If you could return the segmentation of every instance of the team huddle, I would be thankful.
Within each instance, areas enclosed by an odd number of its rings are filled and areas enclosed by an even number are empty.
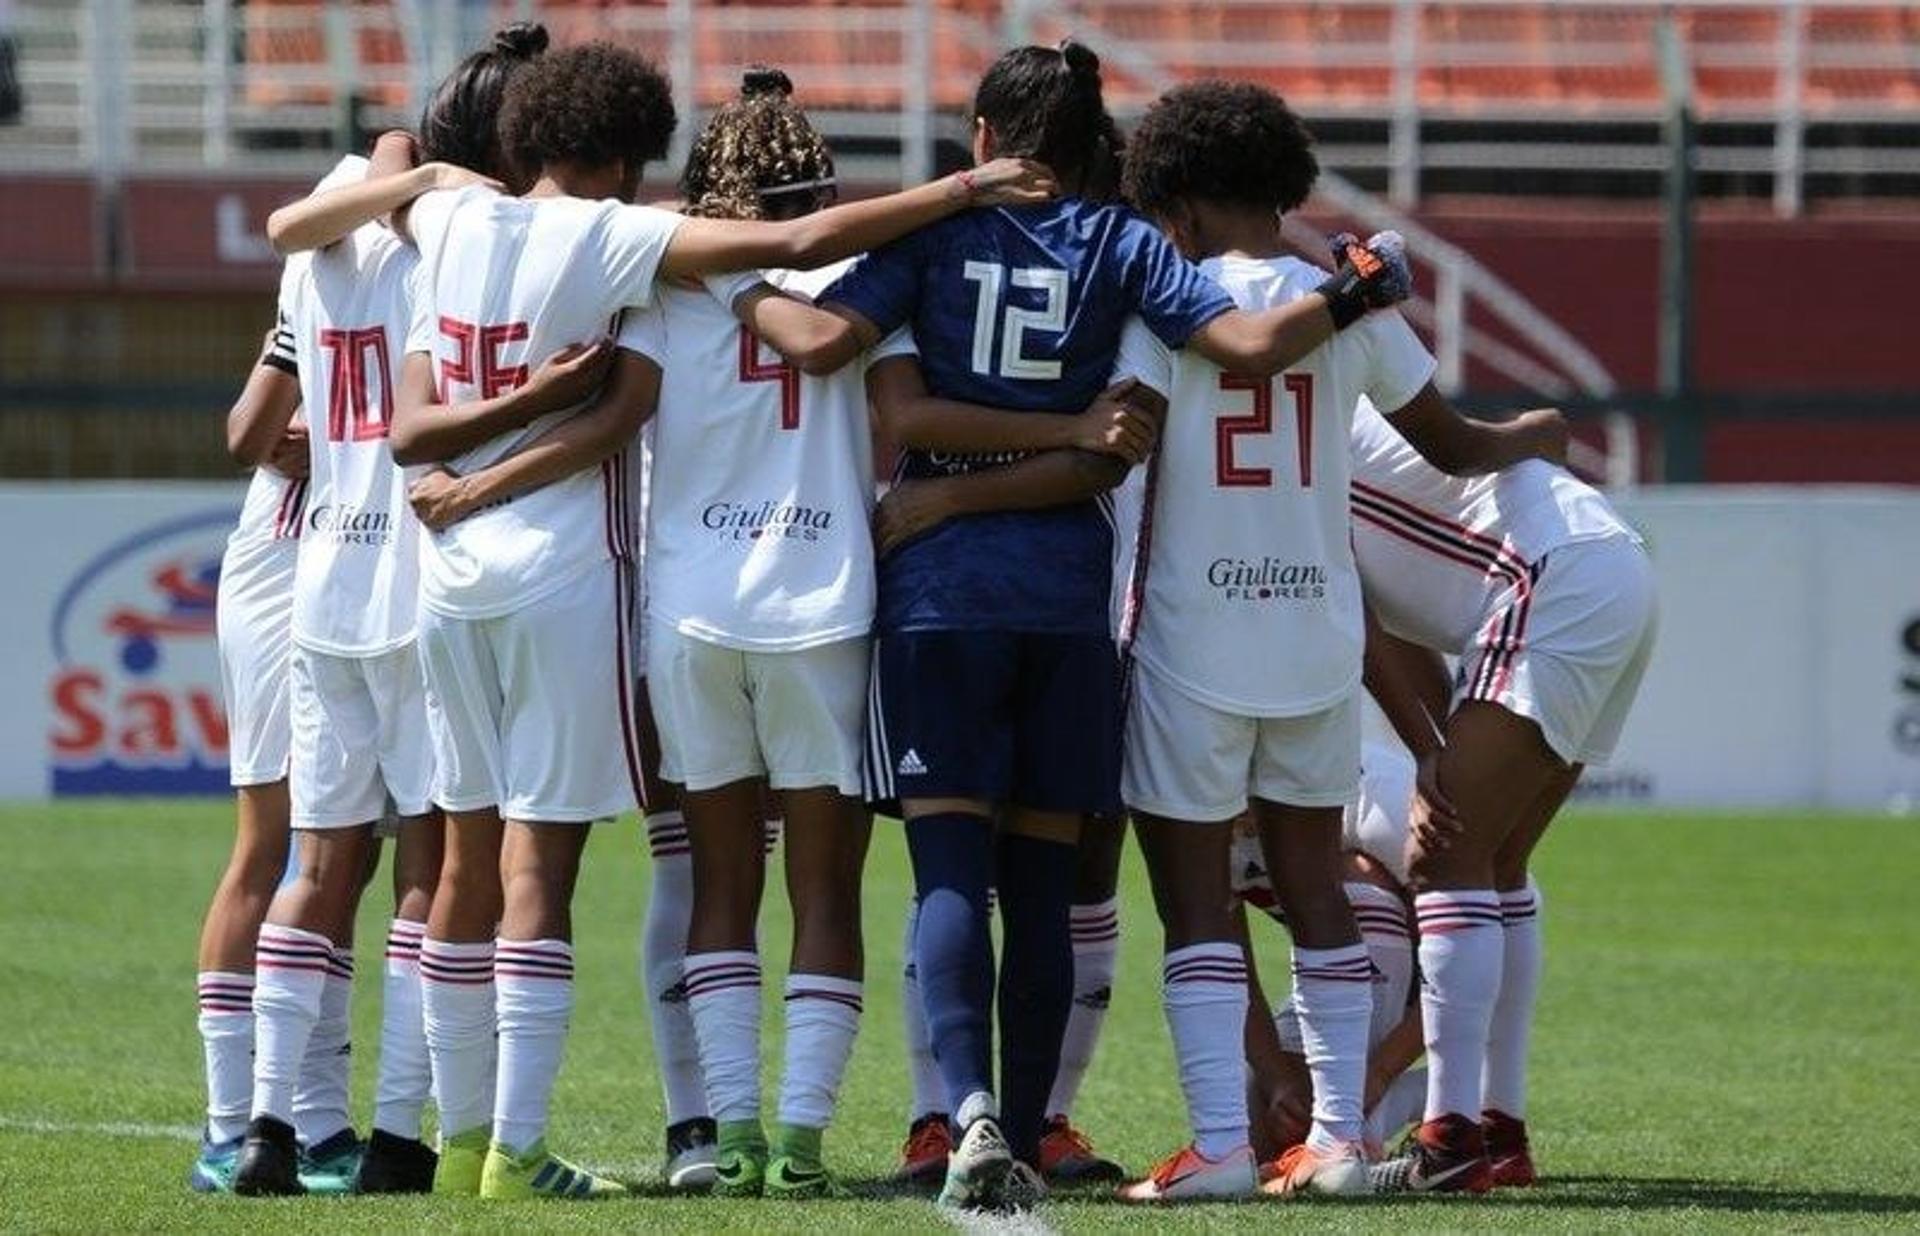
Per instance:
[[[913,1110],[899,1175],[959,1209],[1024,1210],[1058,1187],[1113,1186],[1129,1202],[1530,1185],[1525,1060],[1541,966],[1540,903],[1527,858],[1586,765],[1610,756],[1650,653],[1657,607],[1644,548],[1601,496],[1565,470],[1566,424],[1550,410],[1495,424],[1461,418],[1433,386],[1435,362],[1394,308],[1412,284],[1399,236],[1334,237],[1330,264],[1288,251],[1278,229],[1318,176],[1309,134],[1277,95],[1246,83],[1200,82],[1164,94],[1122,147],[1091,51],[1073,42],[1007,52],[978,85],[971,169],[891,196],[837,205],[833,158],[777,69],[754,69],[693,145],[676,210],[630,204],[676,123],[665,78],[642,57],[600,42],[548,52],[543,29],[521,24],[465,60],[434,93],[416,134],[391,133],[269,221],[284,266],[277,326],[228,421],[234,453],[259,465],[222,568],[218,613],[240,834],[201,938],[199,987],[209,1104],[194,1188],[248,1194],[431,1192],[498,1198],[615,1196],[627,1186],[554,1154],[545,1137],[573,1007],[572,893],[591,823],[641,809],[652,857],[642,968],[666,1110],[664,1184],[737,1197],[839,1196],[824,1143],[863,1013],[862,874],[874,814],[902,819],[917,894],[903,913]],[[1165,932],[1163,997],[1191,1139],[1138,1179],[1099,1155],[1071,1117],[1113,987],[1120,851],[1131,820]],[[372,1133],[353,1131],[346,1081],[354,918],[385,834],[397,838]],[[792,926],[777,1111],[762,1119],[760,910],[773,848],[782,846]],[[1269,1006],[1249,949],[1247,905],[1285,926],[1292,946],[1288,990]],[[876,495],[875,458],[898,455],[892,483]]]

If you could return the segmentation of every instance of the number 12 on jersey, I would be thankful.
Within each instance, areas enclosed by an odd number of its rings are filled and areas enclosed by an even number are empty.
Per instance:
[[[1294,400],[1295,434],[1301,488],[1312,487],[1313,376],[1309,373],[1279,375],[1277,379],[1250,379],[1223,372],[1218,379],[1222,392],[1245,392],[1251,396],[1251,408],[1245,413],[1221,413],[1216,419],[1216,486],[1270,488],[1274,483],[1272,468],[1242,465],[1235,459],[1236,440],[1244,436],[1273,434],[1274,428],[1274,397],[1276,382]]]

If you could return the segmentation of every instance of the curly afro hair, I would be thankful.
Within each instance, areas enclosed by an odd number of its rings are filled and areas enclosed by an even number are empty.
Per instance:
[[[503,148],[514,165],[531,178],[545,166],[564,162],[597,169],[623,159],[631,173],[666,153],[676,122],[668,79],[654,64],[641,55],[606,42],[593,42],[548,53],[527,65],[509,84],[500,120]]]
[[[1176,87],[1151,104],[1128,143],[1122,190],[1135,207],[1151,216],[1164,216],[1178,202],[1189,199],[1234,204],[1287,213],[1305,201],[1319,175],[1310,132],[1278,94],[1247,82],[1205,81]]]
[[[688,215],[736,219],[768,218],[768,195],[807,209],[829,198],[836,177],[830,148],[804,113],[791,100],[793,85],[786,72],[754,65],[745,72],[739,98],[718,110],[692,147],[681,183]]]

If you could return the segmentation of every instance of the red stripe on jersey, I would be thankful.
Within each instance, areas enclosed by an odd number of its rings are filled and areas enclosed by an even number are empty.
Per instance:
[[[628,647],[632,614],[630,570],[623,561],[617,560],[612,564],[615,571],[616,669],[618,711],[622,746],[636,803],[643,813],[650,808],[639,752],[631,699],[633,675]]]
[[[1525,574],[1525,564],[1503,546],[1497,551],[1489,550],[1477,542],[1464,539],[1445,529],[1413,518],[1392,506],[1377,502],[1363,493],[1351,493],[1353,513],[1368,523],[1458,563],[1479,569],[1483,574],[1502,575],[1517,583]]]
[[[1479,544],[1496,553],[1506,551],[1505,542],[1476,531],[1457,521],[1418,506],[1389,492],[1356,479],[1351,481],[1352,488],[1380,502],[1396,508],[1410,517],[1434,524],[1458,536]]]

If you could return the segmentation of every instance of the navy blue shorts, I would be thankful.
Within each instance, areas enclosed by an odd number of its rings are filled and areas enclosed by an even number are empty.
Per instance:
[[[1113,642],[1105,636],[947,630],[884,635],[876,639],[866,769],[867,797],[879,805],[917,798],[968,798],[1043,811],[1093,813],[1120,811],[1121,667]]]

